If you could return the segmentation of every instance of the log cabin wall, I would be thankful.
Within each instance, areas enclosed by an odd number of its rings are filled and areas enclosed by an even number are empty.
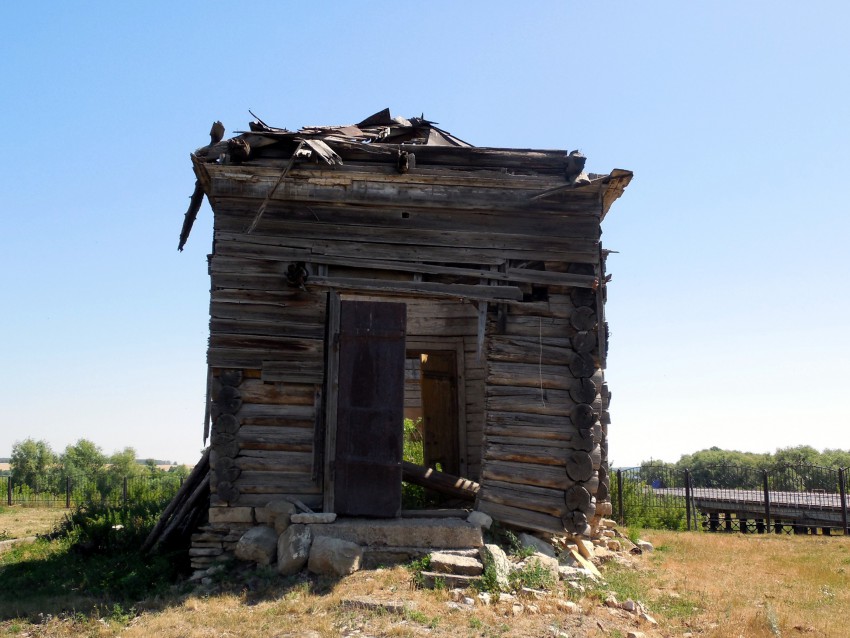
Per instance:
[[[397,161],[401,147],[386,144],[386,152],[365,151],[361,145],[328,143],[344,162],[331,165],[295,161],[291,146],[245,162],[194,160],[197,177],[214,210],[214,246],[208,262],[211,278],[209,364],[211,372],[211,523],[231,532],[262,521],[264,504],[283,496],[320,510],[323,502],[325,335],[327,292],[332,289],[344,298],[404,302],[407,307],[407,352],[455,351],[458,363],[460,453],[465,477],[482,482],[477,507],[505,523],[543,531],[588,534],[594,519],[607,512],[607,395],[603,374],[606,347],[604,254],[599,243],[601,219],[632,177],[628,170],[564,184],[569,158],[564,152],[415,146],[415,168],[400,173]]]

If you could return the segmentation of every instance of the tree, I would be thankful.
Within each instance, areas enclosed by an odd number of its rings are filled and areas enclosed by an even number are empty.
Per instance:
[[[109,472],[114,475],[121,478],[136,476],[142,472],[142,468],[136,460],[137,454],[135,449],[131,447],[127,447],[120,452],[116,452],[109,457],[108,462],[110,465]]]
[[[820,453],[813,447],[806,445],[777,449],[773,457],[773,465],[777,468],[785,466],[794,466],[823,465]]]
[[[850,451],[838,449],[825,449],[822,453],[823,464],[828,467],[841,468],[845,468],[850,467]]]
[[[34,489],[38,486],[45,487],[56,464],[57,459],[49,444],[42,440],[35,440],[30,437],[25,440],[14,444],[10,461],[11,473],[13,484],[20,485],[24,484]]]
[[[88,440],[84,439],[80,439],[73,445],[67,446],[60,459],[61,464],[65,475],[82,475],[92,477],[100,473],[106,462],[106,458],[100,447]]]

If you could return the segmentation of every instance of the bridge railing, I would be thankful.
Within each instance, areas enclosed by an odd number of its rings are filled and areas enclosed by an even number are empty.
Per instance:
[[[617,468],[611,472],[611,499],[614,517],[622,524],[654,528],[689,529],[705,529],[711,531],[765,532],[828,533],[848,530],[846,484],[846,470],[838,468],[805,465],[762,468],[739,465],[703,465],[682,469],[671,465],[647,463],[639,467]]]

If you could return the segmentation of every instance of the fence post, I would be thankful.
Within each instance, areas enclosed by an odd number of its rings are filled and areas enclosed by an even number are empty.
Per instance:
[[[124,506],[126,507],[128,503],[128,478],[125,476],[123,479],[123,488],[122,493]]]
[[[65,496],[65,505],[66,509],[70,509],[71,505],[71,477],[66,475]]]
[[[685,502],[686,510],[687,530],[691,531],[692,522],[691,511],[691,503],[692,499],[691,490],[690,473],[688,469],[684,469],[685,491]]]
[[[770,503],[768,474],[767,470],[763,470],[763,486],[764,496],[766,529],[770,530],[771,522]]]
[[[7,502],[8,506],[12,506],[13,489],[12,486],[12,478],[10,474],[7,483]]]
[[[839,468],[839,486],[841,503],[842,525],[844,534],[847,535],[850,531],[848,528],[848,515],[847,510],[846,487],[846,473],[845,468]]]
[[[622,470],[618,468],[617,472],[617,476],[618,496],[617,500],[618,504],[619,522],[620,525],[625,525],[625,514],[623,508],[623,491]]]

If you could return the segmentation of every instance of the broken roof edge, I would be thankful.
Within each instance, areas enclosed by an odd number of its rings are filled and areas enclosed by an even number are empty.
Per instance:
[[[602,207],[601,220],[604,220],[612,204],[621,197],[626,187],[628,186],[634,175],[632,171],[621,169],[612,169],[611,173],[603,179],[607,180],[607,186],[602,196]]]

